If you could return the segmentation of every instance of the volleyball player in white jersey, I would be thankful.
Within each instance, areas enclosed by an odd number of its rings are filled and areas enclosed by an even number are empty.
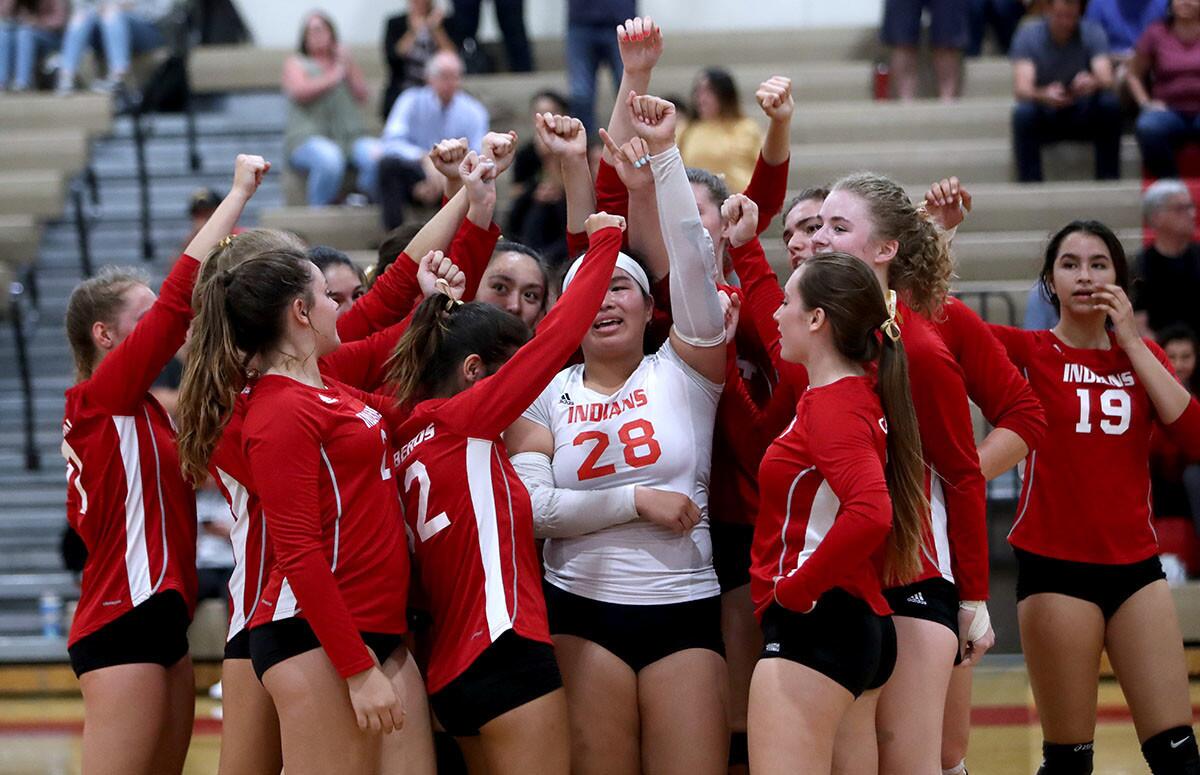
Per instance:
[[[712,244],[702,225],[674,139],[675,112],[671,104],[653,97],[629,96],[636,131],[646,140],[655,180],[660,229],[669,255],[673,326],[668,340],[655,354],[643,355],[643,336],[653,308],[646,273],[629,256],[619,258],[608,295],[582,345],[585,362],[562,371],[507,434],[507,446],[532,496],[536,533],[545,538],[546,596],[550,625],[567,693],[572,739],[573,773],[724,773],[727,764],[726,679],[720,630],[720,590],[713,566],[706,508],[713,425],[725,371],[724,316],[714,281],[716,269]],[[568,286],[577,265],[566,276]]]

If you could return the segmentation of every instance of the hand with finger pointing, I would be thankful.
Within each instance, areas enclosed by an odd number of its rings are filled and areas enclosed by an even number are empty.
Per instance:
[[[650,165],[650,152],[646,141],[640,137],[635,137],[619,147],[605,129],[601,128],[599,134],[607,152],[618,175],[629,191],[641,190],[653,186],[654,180]]]

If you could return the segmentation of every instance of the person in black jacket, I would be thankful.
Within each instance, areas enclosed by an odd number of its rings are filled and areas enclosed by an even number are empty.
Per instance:
[[[390,76],[380,106],[381,118],[386,122],[387,116],[398,95],[411,85],[424,85],[426,64],[437,51],[457,51],[455,45],[447,31],[443,11],[434,7],[432,0],[409,0],[407,14],[400,14],[387,19],[383,48]]]

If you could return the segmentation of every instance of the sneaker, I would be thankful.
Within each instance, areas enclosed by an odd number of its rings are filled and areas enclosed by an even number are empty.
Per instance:
[[[54,91],[55,95],[60,96],[66,96],[74,93],[74,79],[73,75],[60,70],[56,79],[56,85]]]
[[[211,698],[219,700],[222,699],[223,690],[222,689],[222,682],[217,682],[211,686],[208,693]]]
[[[112,95],[117,89],[121,82],[119,79],[105,78],[100,78],[95,80],[90,84],[89,89],[91,92],[104,95]]]

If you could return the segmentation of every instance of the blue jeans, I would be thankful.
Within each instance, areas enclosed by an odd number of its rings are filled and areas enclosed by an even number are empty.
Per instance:
[[[332,203],[341,189],[347,166],[346,156],[338,145],[328,138],[321,136],[314,136],[307,139],[293,151],[289,161],[293,167],[307,174],[307,201],[309,205],[322,206]],[[374,155],[380,141],[372,137],[360,137],[354,143],[351,153],[353,162],[358,171],[358,184],[360,189],[373,199],[377,199],[377,184],[378,162]]]
[[[128,71],[132,54],[149,51],[162,46],[165,42],[156,25],[148,20],[114,7],[107,7],[102,10],[91,8],[77,10],[71,16],[64,35],[60,71],[73,76],[77,71],[86,46],[90,43],[96,48],[95,35],[98,29],[101,46],[107,65],[107,74],[110,78],[121,77]]]
[[[601,26],[569,25],[567,32],[567,47],[566,51],[570,104],[572,115],[581,119],[589,134],[594,134],[596,129],[594,110],[597,71],[603,65],[607,65],[611,71],[614,89],[618,89],[622,74],[622,63],[616,36],[611,27]]]
[[[1170,178],[1178,176],[1176,153],[1183,143],[1200,141],[1200,115],[1191,115],[1167,109],[1163,110],[1143,110],[1136,121],[1136,135],[1146,171],[1154,178]]]
[[[1100,180],[1118,179],[1120,175],[1119,157],[1121,126],[1120,104],[1113,92],[1101,91],[1058,110],[1029,100],[1020,102],[1013,109],[1012,120],[1014,149],[1019,181],[1024,182],[1037,182],[1043,180],[1041,149],[1043,145],[1065,140],[1086,140],[1094,143],[1096,178]]]

